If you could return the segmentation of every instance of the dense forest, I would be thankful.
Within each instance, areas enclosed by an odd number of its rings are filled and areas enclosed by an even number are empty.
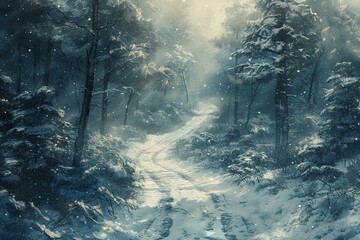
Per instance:
[[[360,8],[355,0],[84,0],[0,0],[0,239],[217,239],[360,239]]]

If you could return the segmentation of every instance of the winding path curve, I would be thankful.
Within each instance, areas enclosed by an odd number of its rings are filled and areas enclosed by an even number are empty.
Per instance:
[[[136,169],[144,178],[142,187],[144,191],[142,201],[138,210],[134,211],[128,222],[132,225],[131,228],[136,234],[139,239],[147,239],[151,240],[162,239],[180,240],[193,239],[239,239],[234,232],[243,232],[242,237],[252,233],[244,223],[243,230],[239,229],[242,220],[241,216],[228,210],[229,201],[233,202],[237,199],[229,199],[237,189],[234,185],[224,180],[224,176],[200,169],[195,164],[179,160],[173,152],[176,141],[203,128],[212,122],[216,108],[213,104],[199,104],[199,109],[194,116],[182,127],[173,132],[155,136],[155,135],[148,136],[147,140],[142,143],[133,143],[127,152],[128,156],[136,161]]]

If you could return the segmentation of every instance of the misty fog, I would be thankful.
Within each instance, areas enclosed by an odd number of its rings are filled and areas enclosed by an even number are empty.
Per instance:
[[[360,4],[357,0],[73,0],[0,0],[0,239],[47,239],[174,240],[195,239],[199,240],[288,239],[302,240],[315,239],[360,239],[359,209],[360,205]]]

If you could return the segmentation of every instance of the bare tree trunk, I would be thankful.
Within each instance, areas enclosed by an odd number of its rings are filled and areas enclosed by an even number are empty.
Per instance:
[[[92,37],[89,51],[87,55],[87,62],[86,77],[84,95],[80,116],[78,131],[76,140],[75,141],[73,161],[73,166],[78,167],[82,158],[85,140],[85,132],[87,128],[90,110],[90,106],[93,92],[95,76],[96,64],[96,59],[97,49],[99,38],[99,0],[93,0],[92,15]]]
[[[247,118],[246,116],[245,129],[246,129],[249,123],[250,119],[252,106],[255,101],[256,98],[258,94],[261,87],[260,88],[260,83],[257,83],[255,87],[254,88],[254,84],[251,85],[251,92],[250,101],[248,105]]]
[[[229,86],[228,91],[229,89],[228,95],[228,99],[227,114],[227,124],[230,125],[231,125],[231,91],[232,87],[231,89],[232,84],[229,81]]]
[[[111,73],[111,62],[110,60],[106,60],[104,69],[105,72],[103,80],[102,106],[101,116],[100,131],[101,135],[105,135],[107,134],[108,116],[109,95],[109,91],[108,93],[109,88],[109,84]]]
[[[189,96],[187,82],[186,75],[185,71],[187,70],[183,70],[183,72],[181,74],[185,90],[187,103],[189,102]]]
[[[275,150],[275,154],[278,161],[282,161],[281,156],[288,151],[289,137],[289,114],[287,88],[287,82],[286,75],[282,75],[278,78],[275,93],[275,100],[276,108],[275,106],[276,112],[275,110],[276,125]],[[285,163],[279,162],[280,165]]]
[[[254,98],[251,98],[249,103],[248,108],[246,120],[245,125],[244,124],[245,129],[247,129],[250,119],[252,106],[254,101]]]
[[[281,100],[281,89],[280,85],[281,85],[280,79],[278,79],[277,82],[275,92],[275,155],[277,155],[280,153],[281,149],[281,138],[282,134],[281,133],[282,126],[281,121],[282,112],[281,105],[282,105]]]
[[[236,84],[235,82],[234,91],[234,113],[233,124],[237,125],[238,123],[238,117],[239,99],[239,84]],[[237,79],[237,75],[236,68],[238,64],[238,61],[239,59],[237,55],[235,58],[235,66],[234,79]],[[238,38],[239,33],[237,31],[235,39],[236,38],[237,40]]]
[[[40,74],[40,54],[39,43],[37,39],[35,39],[33,45],[33,83],[34,87],[36,86],[38,81],[37,81]]]
[[[313,100],[314,105],[316,101],[316,99],[315,101],[313,94],[314,96],[313,90],[317,80],[316,77],[317,79],[317,74],[318,64],[320,63],[316,62],[315,65],[314,69],[312,73],[309,86],[308,93],[306,101],[307,105],[308,104]]]
[[[238,121],[238,116],[239,100],[239,86],[238,84],[234,84],[234,113],[233,124],[237,125]]]
[[[232,85],[231,77],[227,74],[227,70],[223,69],[224,74],[229,82],[228,84],[228,88],[227,97],[228,95],[227,102],[227,111],[226,116],[227,124],[230,125],[231,125],[231,111],[232,93],[232,89],[233,83]]]
[[[129,97],[125,107],[124,125],[125,126],[127,125],[128,113],[129,108],[131,101],[135,94],[135,91],[131,88],[129,88]]]
[[[288,93],[288,86],[287,63],[287,59],[285,58],[279,62],[279,67],[284,71],[278,75],[275,93],[275,114],[276,122],[275,151],[275,155],[278,165],[283,167],[287,165],[286,161],[285,163],[289,142],[289,132],[290,128],[289,123],[289,116]],[[278,55],[285,55],[287,51],[287,40],[288,36],[285,31],[281,31],[278,37],[278,41],[284,43],[284,47]],[[285,9],[281,14],[282,19],[278,24],[281,28],[286,21]]]
[[[287,152],[289,144],[289,132],[290,128],[289,121],[289,112],[288,93],[288,88],[287,90],[288,84],[288,80],[289,79],[285,78],[283,86],[283,94],[282,94],[284,109],[283,121],[282,146],[285,152]]]
[[[53,40],[50,38],[49,37],[47,44],[45,56],[45,68],[44,72],[43,85],[45,86],[49,86],[50,82],[50,75],[52,58],[53,46]]]
[[[312,99],[315,107],[319,105],[320,100],[319,100],[321,97],[321,93],[322,91],[320,89],[320,80],[319,75],[316,75],[316,80],[313,87],[314,88],[313,92],[312,96],[313,95]]]
[[[17,48],[18,56],[18,60],[17,64],[18,66],[17,70],[18,72],[16,90],[19,95],[21,91],[22,79],[22,69],[23,71],[22,62],[22,53],[23,35],[23,21],[22,16],[19,17],[19,32]],[[22,1],[20,1],[20,7],[22,10]],[[22,15],[22,12],[19,14]]]

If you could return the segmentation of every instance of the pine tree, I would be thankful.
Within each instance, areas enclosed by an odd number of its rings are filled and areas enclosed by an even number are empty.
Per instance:
[[[279,162],[283,158],[280,156],[287,153],[289,142],[289,132],[290,128],[289,119],[289,102],[288,98],[289,90],[289,85],[296,72],[309,62],[312,54],[315,50],[318,39],[314,29],[317,18],[308,6],[293,0],[261,0],[257,2],[257,7],[262,13],[262,17],[248,27],[245,33],[244,44],[244,48],[236,52],[235,56],[246,56],[247,61],[239,64],[237,70],[241,78],[250,81],[276,80],[275,99],[276,136],[275,139],[275,153]]]
[[[322,137],[325,143],[325,146],[335,153],[338,158],[346,157],[343,155],[350,155],[355,152],[359,152],[358,148],[360,145],[360,78],[355,76],[351,66],[352,64],[348,62],[345,62],[336,64],[336,69],[333,75],[327,80],[332,86],[326,90],[325,97],[326,106],[322,112],[322,115],[325,121],[322,127]]]
[[[67,164],[68,157],[69,125],[64,119],[64,112],[53,105],[54,89],[47,87],[43,87],[33,94],[26,92],[18,96],[13,99],[13,106],[17,106],[12,111],[11,127],[3,137],[4,141],[1,146],[5,153],[5,156],[14,158],[16,160],[13,164],[11,175],[20,179],[19,184],[13,189],[19,197],[32,201],[45,200],[41,197],[48,196],[55,190],[53,186],[55,178],[55,174],[60,164]]]

